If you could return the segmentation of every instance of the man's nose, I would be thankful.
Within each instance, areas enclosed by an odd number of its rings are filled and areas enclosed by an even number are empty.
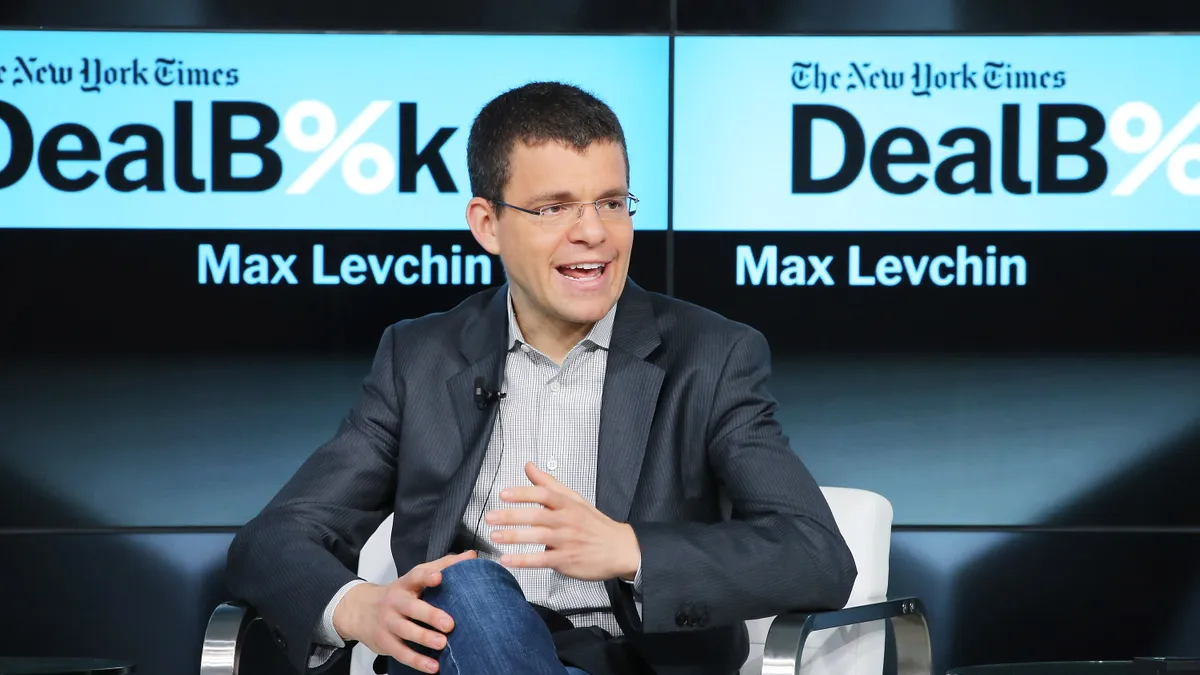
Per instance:
[[[595,203],[579,204],[580,209],[579,216],[570,231],[571,240],[594,245],[603,242],[607,237],[605,222],[601,219]]]

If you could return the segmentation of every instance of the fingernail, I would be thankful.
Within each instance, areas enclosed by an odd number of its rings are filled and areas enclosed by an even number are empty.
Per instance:
[[[511,490],[506,489],[501,491],[500,496],[503,499],[507,499],[511,498],[512,494]]]
[[[497,517],[496,516],[494,512],[489,512],[485,517],[488,523],[490,524],[495,522]]]

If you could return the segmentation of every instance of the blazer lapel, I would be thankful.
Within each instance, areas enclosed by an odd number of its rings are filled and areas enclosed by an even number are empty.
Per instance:
[[[426,558],[432,560],[445,555],[453,543],[459,523],[466,508],[486,452],[499,406],[493,403],[480,411],[474,399],[475,380],[481,376],[487,388],[499,389],[503,381],[507,334],[507,284],[501,287],[478,319],[464,327],[462,338],[462,351],[468,362],[468,366],[446,381],[449,411],[458,427],[462,451],[462,461],[449,482],[434,516]]]
[[[610,518],[623,523],[628,517],[639,476],[664,374],[663,369],[645,360],[661,343],[650,301],[645,292],[630,281],[617,307],[603,390],[598,448],[596,507]]]

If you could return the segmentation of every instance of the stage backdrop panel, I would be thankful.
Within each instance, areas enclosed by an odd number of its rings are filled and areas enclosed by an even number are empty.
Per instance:
[[[467,295],[505,281],[502,265],[475,243],[464,221],[470,193],[465,154],[470,125],[482,105],[502,91],[537,79],[576,83],[609,103],[621,117],[629,147],[632,190],[640,199],[632,274],[644,287],[663,291],[667,211],[669,40],[659,36],[382,35],[7,31],[0,33],[0,267],[2,346],[16,364],[1,375],[6,404],[0,407],[0,491],[13,508],[1,509],[5,526],[238,525],[256,512],[309,453],[332,434],[354,397],[384,328],[395,321],[453,307]]]
[[[901,526],[1195,526],[1199,514],[1176,496],[1191,493],[1191,459],[1200,447],[1200,332],[1193,300],[1200,292],[1195,262],[1200,243],[1200,85],[1177,74],[1200,48],[1200,36],[1129,36],[678,37],[675,51],[673,218],[675,292],[763,330],[772,342],[777,416],[807,464],[823,483],[869,488],[890,498]]]
[[[1200,36],[1148,36],[679,37],[675,57],[673,220],[677,243],[675,289],[684,298],[702,300],[768,330],[775,343],[808,348],[886,351],[1058,351],[1195,350],[1200,335],[1195,312],[1184,311],[1179,302],[1200,290],[1193,268],[1200,233],[1200,86],[1178,76],[1179,66],[1200,50]]]

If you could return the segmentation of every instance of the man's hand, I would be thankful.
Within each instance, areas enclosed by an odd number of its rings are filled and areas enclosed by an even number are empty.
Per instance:
[[[530,526],[516,529],[493,530],[491,540],[500,544],[540,544],[546,546],[546,551],[530,554],[506,554],[501,557],[501,564],[516,568],[551,568],[567,576],[582,580],[605,580],[618,577],[632,581],[640,564],[640,549],[633,529],[627,524],[613,521],[580,496],[531,463],[526,463],[526,474],[534,486],[504,489],[500,498],[507,503],[539,504],[545,508],[522,507],[490,511],[486,521],[493,526]]]
[[[439,585],[442,580],[441,571],[458,562],[476,557],[476,551],[468,551],[460,554],[447,556],[415,567],[406,574],[388,585],[360,584],[350,589],[334,610],[334,628],[343,639],[361,642],[377,654],[389,656],[420,671],[434,673],[438,670],[438,662],[420,654],[404,644],[403,639],[438,651],[446,646],[446,635],[455,627],[452,617],[419,598],[425,588]]]

